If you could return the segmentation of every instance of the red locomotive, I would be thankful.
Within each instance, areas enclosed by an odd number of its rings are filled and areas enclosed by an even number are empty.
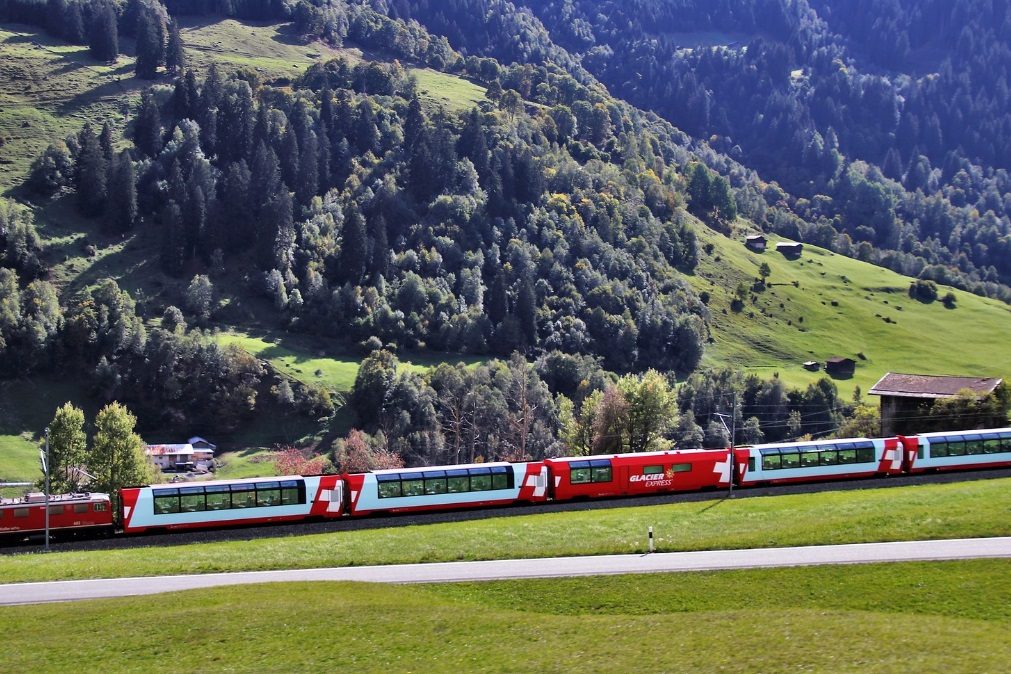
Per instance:
[[[63,533],[81,531],[112,530],[113,522],[113,513],[109,496],[101,493],[77,493],[49,496],[49,530],[54,533]],[[9,536],[24,536],[45,533],[45,496],[40,493],[30,493],[21,498],[0,500],[0,535]]]

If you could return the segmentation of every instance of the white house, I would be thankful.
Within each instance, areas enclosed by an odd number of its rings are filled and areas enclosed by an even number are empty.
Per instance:
[[[145,454],[152,458],[153,462],[162,470],[210,470],[213,466],[213,449],[201,448],[196,448],[190,443],[183,444],[169,444],[145,445]]]

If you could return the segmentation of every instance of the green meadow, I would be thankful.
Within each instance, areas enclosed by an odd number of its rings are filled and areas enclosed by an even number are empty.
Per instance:
[[[858,671],[863,672],[1004,672],[1011,655],[1011,586],[1006,581],[1011,565],[1007,559],[974,561],[780,569],[409,586],[344,583],[292,583],[230,587],[157,596],[1,608],[7,648],[0,651],[0,669],[18,671],[312,671],[335,666],[351,671],[509,672],[719,671],[730,672]],[[59,626],[59,648],[53,645],[54,624]]]
[[[961,483],[730,499],[573,512],[538,513],[535,507],[513,517],[450,523],[163,547],[0,556],[0,577],[12,582],[256,570],[635,553],[648,550],[647,529],[654,527],[656,549],[661,552],[1002,536],[1011,535],[1011,478]]]

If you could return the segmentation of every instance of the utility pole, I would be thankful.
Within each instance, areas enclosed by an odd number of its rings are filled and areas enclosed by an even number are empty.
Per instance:
[[[734,394],[732,411],[730,415],[731,421],[730,427],[728,427],[725,418],[729,415],[722,413],[714,413],[720,420],[724,427],[730,435],[730,448],[728,460],[729,466],[729,486],[728,497],[732,498],[733,492],[734,480],[736,476],[736,463],[735,450],[736,428],[737,393],[735,390]]]
[[[45,537],[44,548],[46,552],[49,552],[50,546],[49,534],[50,528],[50,510],[49,506],[50,490],[50,475],[49,466],[50,462],[49,449],[49,439],[50,429],[46,426],[45,433],[45,446],[44,455],[40,457],[45,478],[45,493],[44,497],[45,507]]]

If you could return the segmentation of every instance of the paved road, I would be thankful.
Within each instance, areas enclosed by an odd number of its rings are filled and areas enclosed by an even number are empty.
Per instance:
[[[985,558],[1011,558],[1011,537],[839,545],[761,549],[512,560],[249,572],[12,584],[0,584],[0,605],[52,602],[151,594],[228,585],[294,581],[354,581],[388,583],[426,583],[619,574],[738,569],[770,567]]]

